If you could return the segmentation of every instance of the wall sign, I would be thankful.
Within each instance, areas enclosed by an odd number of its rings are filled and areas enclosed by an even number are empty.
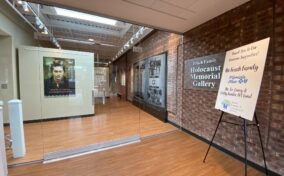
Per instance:
[[[269,42],[269,38],[261,40],[235,49],[226,52],[224,67],[221,81],[215,106],[215,108],[243,118],[252,121],[259,92],[265,64]]]
[[[222,70],[225,56],[225,53],[218,53],[220,54],[208,55],[210,56],[199,57],[194,59],[190,59],[185,61],[185,67],[184,84],[184,88],[187,89],[200,89],[205,90],[218,91],[219,84],[221,77]]]

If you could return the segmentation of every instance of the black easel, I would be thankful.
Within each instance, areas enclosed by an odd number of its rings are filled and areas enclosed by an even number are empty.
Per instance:
[[[239,124],[226,121],[222,121],[222,119],[224,114],[223,110],[220,116],[219,121],[215,130],[214,134],[212,138],[205,156],[203,162],[204,164],[206,159],[213,142],[214,139],[218,129],[221,122],[223,122],[235,125],[242,126],[244,131],[244,135],[245,153],[245,176],[247,176],[247,126],[257,126],[260,142],[262,151],[265,168],[266,176],[268,176],[268,172],[267,168],[265,155],[262,141],[259,124],[256,114],[257,113],[254,113],[255,123],[253,124],[247,124],[247,120],[245,119],[243,119],[243,124]]]

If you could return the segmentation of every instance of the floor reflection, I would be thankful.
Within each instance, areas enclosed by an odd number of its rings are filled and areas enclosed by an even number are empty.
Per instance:
[[[29,123],[24,125],[26,142],[27,153],[25,157],[18,159],[13,159],[12,156],[11,150],[8,150],[7,156],[9,165],[43,159],[43,155],[48,153],[67,150],[101,142],[122,138],[135,135],[140,135],[141,137],[145,137],[175,130],[177,129],[169,124],[160,121],[151,115],[141,110],[127,101],[122,100],[116,97],[107,98],[105,105],[99,98],[96,102],[95,111],[95,116],[82,117],[51,121],[47,121],[39,123]],[[10,129],[6,126],[6,133]]]

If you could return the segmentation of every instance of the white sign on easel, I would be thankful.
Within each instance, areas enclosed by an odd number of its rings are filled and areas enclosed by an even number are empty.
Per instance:
[[[270,38],[267,38],[235,49],[226,52],[226,54],[221,81],[215,106],[215,108],[223,111],[243,118],[249,120],[253,120],[253,117],[257,101],[261,83],[266,60],[269,42]]]

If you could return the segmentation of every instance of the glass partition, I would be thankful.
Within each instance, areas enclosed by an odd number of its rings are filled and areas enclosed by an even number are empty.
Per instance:
[[[11,130],[6,107],[5,119],[7,124],[5,128],[7,139],[7,158],[10,165],[57,159],[101,149],[137,142],[144,138],[171,131],[175,128],[165,122],[167,118],[167,56],[166,52],[144,58],[136,63],[129,59],[126,53],[116,60],[111,60],[109,53],[113,56],[120,51],[121,43],[130,40],[131,36],[141,35],[142,27],[117,21],[113,25],[80,19],[59,13],[62,9],[55,7],[24,2],[20,4],[15,1],[10,1],[13,7],[21,13],[24,21],[30,25],[34,31],[34,35],[27,35],[31,37],[29,42],[18,44],[9,50],[11,55],[9,62],[15,65],[11,65],[1,58],[1,72],[0,76],[1,86],[1,97],[7,105],[8,100],[17,98],[22,101],[23,116],[16,128],[20,130],[23,125],[22,131],[16,139],[10,142]],[[15,157],[13,148],[18,142],[22,145],[18,149],[26,149],[21,156]],[[11,96],[6,97],[5,89],[12,83]],[[0,49],[8,41],[0,36]],[[14,59],[13,53],[17,47],[17,54]],[[87,15],[72,11],[73,14]],[[2,63],[7,65],[2,70]],[[11,72],[14,77],[9,77]],[[12,85],[17,82],[18,86]]]
[[[25,60],[21,59],[23,45],[39,46],[38,41],[33,39],[33,28],[21,28],[20,26],[29,26],[26,19],[22,16],[27,15],[34,16],[34,12],[32,12],[30,7],[25,4],[19,4],[14,1],[2,1],[0,7],[6,10],[7,19],[1,21],[0,34],[0,99],[3,103],[3,118],[4,124],[5,146],[6,155],[8,165],[13,166],[20,164],[25,164],[37,161],[42,161],[43,157],[43,137],[40,105],[37,100],[39,91],[37,91],[40,86],[38,82],[39,78],[37,74],[40,70],[40,66],[33,63],[34,62],[30,59]],[[33,48],[32,57],[37,57],[38,55],[36,48]],[[27,53],[27,57],[31,57],[31,53]],[[19,23],[14,23],[15,19]],[[19,14],[24,14],[21,16],[17,15]],[[25,9],[22,8],[24,5]]]

